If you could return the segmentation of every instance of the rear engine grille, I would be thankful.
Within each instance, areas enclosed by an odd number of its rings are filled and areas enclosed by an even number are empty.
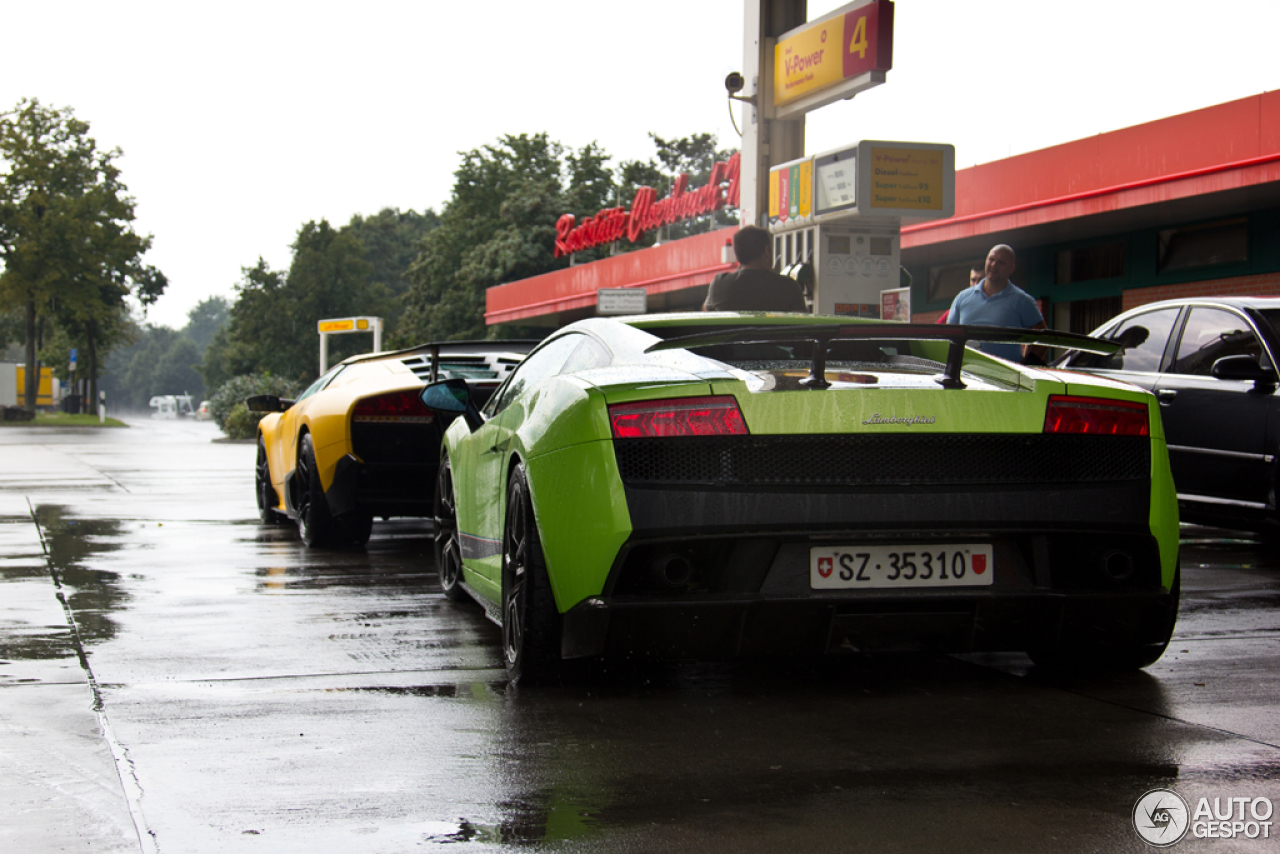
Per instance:
[[[1146,437],[1000,434],[996,435],[860,436],[766,436],[616,440],[614,446],[621,477],[627,486],[821,487],[917,485],[921,486],[1080,483],[1146,480],[1150,472],[1150,440]]]
[[[380,464],[427,465],[438,457],[439,437],[446,424],[353,423],[351,427],[352,437],[352,447],[355,454],[367,463]]]

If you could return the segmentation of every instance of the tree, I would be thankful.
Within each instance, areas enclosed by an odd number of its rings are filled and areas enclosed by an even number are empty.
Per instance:
[[[86,122],[76,119],[70,109],[48,109],[34,99],[24,99],[12,110],[0,115],[0,230],[0,254],[5,270],[0,276],[0,308],[23,310],[23,332],[26,344],[26,408],[34,410],[38,378],[36,355],[40,328],[45,320],[58,324],[68,336],[83,342],[93,397],[102,355],[121,342],[122,317],[127,314],[126,297],[132,292],[144,306],[154,303],[168,284],[162,273],[141,261],[152,240],[133,231],[134,205],[114,163],[120,151],[99,151]]]
[[[590,215],[609,204],[614,188],[606,166],[607,155],[594,143],[572,153],[543,134],[503,135],[498,143],[464,153],[451,198],[440,217],[440,226],[424,236],[421,251],[408,274],[412,284],[405,296],[405,311],[398,340],[400,344],[451,338],[484,338],[487,331],[483,316],[485,288],[566,267],[568,260],[554,258],[555,222],[561,214]]]
[[[206,349],[216,333],[229,322],[230,303],[222,296],[213,296],[202,301],[189,311],[187,324],[183,331],[201,353]]]
[[[439,218],[430,208],[422,213],[386,208],[372,217],[354,216],[342,230],[351,232],[364,245],[366,261],[370,264],[369,283],[384,286],[398,303],[386,319],[392,329],[401,309],[400,301],[410,284],[405,274],[417,256],[421,241],[426,234],[439,225]]]
[[[138,323],[136,319],[130,318],[129,344],[113,350],[105,361],[105,369],[101,384],[111,410],[128,409],[145,411],[153,395],[190,393],[199,400],[206,395],[206,385],[197,369],[200,361],[199,347],[187,334],[162,326]]]
[[[302,225],[293,245],[294,255],[288,273],[270,270],[261,258],[253,268],[244,268],[225,333],[215,333],[206,351],[200,371],[209,387],[214,389],[232,377],[265,372],[306,386],[317,374],[319,347],[318,320],[355,315],[385,316],[397,307],[388,287],[372,279],[373,266],[366,258],[366,248],[353,229],[336,230],[325,220]],[[368,336],[341,336],[330,343],[331,363],[371,348]]]
[[[625,161],[619,166],[620,195],[628,205],[640,187],[646,186],[654,188],[660,197],[668,196],[678,174],[688,174],[690,188],[703,186],[708,181],[715,161],[727,161],[734,151],[717,149],[718,140],[713,134],[701,133],[682,138],[667,139],[650,132],[656,151],[656,160],[640,161]],[[662,240],[675,240],[712,229],[738,224],[737,213],[721,209],[708,217],[699,217],[690,221],[672,224],[661,229]],[[651,246],[658,240],[660,234],[650,233],[634,244],[624,240],[618,247],[618,251],[630,251]]]

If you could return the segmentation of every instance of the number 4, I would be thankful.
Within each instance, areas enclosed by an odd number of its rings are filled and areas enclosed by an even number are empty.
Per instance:
[[[857,52],[861,59],[865,59],[865,55],[869,45],[866,32],[867,26],[867,16],[864,15],[858,19],[849,48],[849,54]]]

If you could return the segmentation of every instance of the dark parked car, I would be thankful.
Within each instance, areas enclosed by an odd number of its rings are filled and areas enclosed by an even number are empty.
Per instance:
[[[1280,451],[1280,399],[1277,395],[1277,356],[1280,352],[1280,298],[1244,297],[1204,298],[1159,301],[1125,312],[1093,332],[1094,336],[1124,343],[1122,350],[1108,357],[1078,351],[1066,357],[1064,367],[1134,383],[1154,392],[1159,401],[1182,520],[1280,535],[1280,517],[1277,513],[1277,456]]]

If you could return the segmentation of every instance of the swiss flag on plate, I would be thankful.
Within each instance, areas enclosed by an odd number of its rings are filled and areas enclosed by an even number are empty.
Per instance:
[[[972,568],[975,574],[981,575],[987,570],[987,557],[983,554],[977,554],[972,556]]]
[[[824,578],[828,578],[832,574],[834,566],[832,557],[820,557],[818,560],[818,570],[820,575]]]

